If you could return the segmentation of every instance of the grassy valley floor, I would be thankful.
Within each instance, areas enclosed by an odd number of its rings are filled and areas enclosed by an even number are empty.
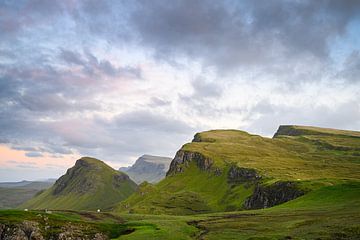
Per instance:
[[[184,216],[125,214],[115,215],[111,213],[95,213],[89,212],[59,211],[49,214],[40,211],[28,212],[17,210],[6,210],[0,211],[0,223],[10,225],[20,224],[26,221],[33,221],[38,223],[43,232],[47,223],[50,227],[51,231],[42,235],[49,236],[68,228],[71,221],[72,228],[79,232],[86,230],[86,234],[95,236],[96,232],[107,236],[111,239],[360,239],[360,182],[355,181],[326,186],[294,200],[278,206],[266,209]]]

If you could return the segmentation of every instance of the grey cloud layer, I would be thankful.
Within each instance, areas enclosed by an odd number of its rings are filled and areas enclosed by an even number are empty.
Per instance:
[[[345,62],[334,57],[334,42],[347,38],[352,23],[360,20],[360,1],[339,1],[271,1],[265,0],[247,1],[175,0],[170,2],[165,0],[147,1],[66,1],[24,0],[22,1],[0,1],[0,113],[0,143],[10,144],[14,149],[26,151],[28,157],[40,157],[47,153],[59,156],[77,151],[116,161],[146,153],[170,155],[197,130],[209,125],[206,120],[216,125],[216,120],[230,114],[239,115],[252,128],[266,134],[274,131],[274,126],[280,123],[303,123],[350,128],[359,128],[359,95],[337,106],[333,112],[329,106],[318,106],[311,110],[305,110],[310,106],[270,104],[273,96],[304,91],[303,84],[330,82],[328,88],[342,88],[348,85],[353,86],[354,92],[359,89],[360,63],[360,46],[345,46]],[[198,64],[200,69],[199,73],[190,73],[190,79],[168,78],[167,83],[174,86],[174,97],[168,100],[162,92],[161,85],[157,95],[147,93],[150,80],[156,83],[158,79],[148,79],[141,65],[124,63],[107,56],[119,49],[137,50],[130,56],[120,56],[137,62],[138,51],[151,63],[169,65],[174,72],[191,71],[186,67]],[[269,88],[267,97],[262,96],[248,106],[238,106],[236,101],[222,102],[232,88],[239,89],[237,96],[243,94],[241,85],[250,85],[254,82],[269,84],[276,82],[281,89]],[[127,89],[139,88],[139,97],[135,104],[123,111],[111,112],[113,106],[107,105],[106,99],[110,94],[121,97],[121,102],[111,103],[125,106],[134,93],[128,90],[129,98],[122,96],[123,92],[114,92],[114,85],[124,82]],[[174,81],[187,81],[192,91],[182,91]],[[212,77],[208,77],[208,70],[214,70]],[[191,119],[200,124],[190,124]],[[255,96],[257,89],[256,85],[253,89]]]
[[[345,34],[347,25],[355,18],[359,16],[360,5],[359,1],[229,1],[222,2],[216,1],[194,1],[180,0],[167,5],[167,1],[141,1],[140,7],[136,9],[132,17],[132,21],[135,31],[143,44],[152,48],[159,57],[164,58],[180,56],[184,55],[197,58],[209,65],[214,65],[220,69],[231,70],[243,67],[256,66],[263,68],[269,65],[274,67],[285,58],[289,61],[303,60],[308,55],[327,61],[329,57],[329,43],[337,37]]]

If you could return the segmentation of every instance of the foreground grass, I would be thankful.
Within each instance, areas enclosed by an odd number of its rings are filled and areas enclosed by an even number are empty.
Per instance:
[[[224,239],[360,239],[360,181],[348,181],[338,184],[324,186],[297,199],[272,208],[259,210],[205,214],[184,216],[128,214],[114,215],[106,213],[74,212],[57,212],[46,215],[50,220],[52,228],[56,230],[68,222],[75,224],[87,225],[91,231],[100,231],[104,232],[113,239]],[[9,210],[0,212],[0,223],[21,221],[25,219],[30,219],[40,221],[45,213],[36,211],[30,212]]]
[[[275,207],[267,209],[224,214],[212,214],[197,222],[197,226],[203,230],[200,239],[360,239],[360,184],[356,182],[333,186],[326,186],[297,199]]]
[[[62,232],[71,230],[75,232],[82,232],[88,236],[94,236],[98,233],[102,233],[111,238],[116,238],[121,235],[126,234],[132,231],[131,227],[125,224],[124,220],[118,216],[107,213],[78,212],[70,211],[58,211],[50,213],[46,213],[43,211],[27,211],[29,212],[18,210],[0,210],[0,224],[6,225],[6,228],[16,228],[25,222],[31,222],[36,223],[36,225],[42,234],[46,239],[55,239]]]
[[[304,196],[273,208],[258,210],[207,214],[188,216],[144,215],[122,215],[123,218],[135,225],[141,223],[153,224],[157,227],[151,228],[147,227],[139,228],[134,232],[128,235],[122,236],[118,239],[360,239],[360,184],[357,180],[333,185],[324,186]]]
[[[126,235],[121,236],[117,239],[126,239],[130,240],[135,239],[176,239],[193,239],[200,232],[198,228],[188,223],[196,219],[201,220],[201,217],[193,216],[181,216],[159,215],[152,215],[130,214],[120,216],[126,220],[128,225],[133,227],[135,230],[133,233]]]

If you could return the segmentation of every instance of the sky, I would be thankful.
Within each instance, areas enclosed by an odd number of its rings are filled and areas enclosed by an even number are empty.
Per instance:
[[[360,131],[360,1],[312,1],[248,0],[240,1],[196,0],[90,1],[64,0],[0,0],[0,181],[12,181],[57,178],[81,156],[90,156],[99,158],[115,168],[132,164],[140,155],[149,154],[172,157],[183,144],[191,140],[196,132],[212,129],[238,129],[268,137],[272,136],[280,124],[310,125]]]

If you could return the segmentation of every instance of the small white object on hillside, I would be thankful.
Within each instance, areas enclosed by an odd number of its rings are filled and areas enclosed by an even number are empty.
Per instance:
[[[27,212],[28,210],[29,209],[25,209],[23,210]]]
[[[98,214],[100,212],[102,211],[99,209],[97,209]]]

